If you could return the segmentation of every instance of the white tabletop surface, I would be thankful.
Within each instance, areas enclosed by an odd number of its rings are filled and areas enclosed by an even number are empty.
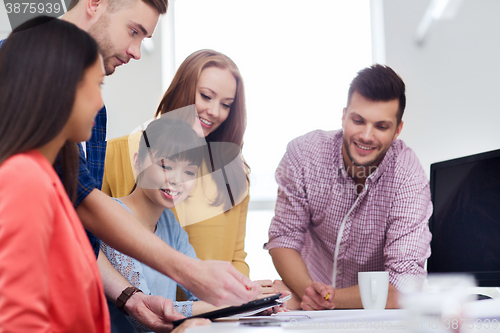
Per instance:
[[[358,332],[425,333],[500,333],[500,307],[495,315],[486,318],[456,319],[454,323],[450,320],[415,317],[406,310],[340,310],[318,311],[293,311],[267,317],[250,317],[250,319],[230,320],[219,322],[214,322],[209,325],[190,328],[185,333],[232,332],[257,333],[301,332],[323,332],[334,333],[347,332],[351,333]],[[496,308],[500,303],[479,303],[483,307]],[[462,330],[452,330],[452,325],[460,327]]]

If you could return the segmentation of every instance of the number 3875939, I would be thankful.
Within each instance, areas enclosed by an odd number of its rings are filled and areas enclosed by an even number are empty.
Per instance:
[[[57,2],[53,3],[47,2],[48,3],[38,2],[33,2],[29,3],[25,2],[15,2],[13,3],[5,1],[5,6],[8,14],[14,13],[15,14],[25,14],[29,13],[33,14],[37,13],[40,14],[50,14],[54,13],[57,14],[62,13],[63,10],[61,4]]]

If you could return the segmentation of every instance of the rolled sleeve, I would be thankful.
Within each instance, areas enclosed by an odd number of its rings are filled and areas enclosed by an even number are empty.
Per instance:
[[[269,241],[264,245],[264,249],[269,250],[275,248],[289,248],[294,249],[300,253],[303,247],[310,220],[309,208],[302,167],[302,163],[300,153],[300,145],[297,139],[288,144],[287,150],[278,167],[275,174],[276,180],[279,186],[278,191],[278,195],[275,210],[275,215],[272,220],[269,231]]]
[[[428,225],[428,221],[432,213],[432,206],[428,181],[424,175],[411,175],[396,194],[390,214],[384,250],[385,268],[390,274],[390,281],[400,292],[408,292],[420,287],[428,274],[424,268],[425,260],[429,257],[431,252],[430,248],[431,234]]]

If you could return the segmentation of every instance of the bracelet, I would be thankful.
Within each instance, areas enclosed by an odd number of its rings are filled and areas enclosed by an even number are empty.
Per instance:
[[[116,305],[120,311],[126,315],[128,315],[128,313],[126,312],[124,307],[127,301],[137,292],[142,292],[141,290],[135,287],[131,286],[124,289],[116,301]]]

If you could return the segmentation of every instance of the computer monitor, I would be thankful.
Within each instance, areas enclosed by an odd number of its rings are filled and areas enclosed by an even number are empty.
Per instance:
[[[432,253],[428,261],[428,273],[468,273],[474,276],[479,287],[500,287],[500,149],[487,152],[432,164],[430,176],[430,188],[434,212],[429,222],[430,230],[432,234],[431,249]]]

